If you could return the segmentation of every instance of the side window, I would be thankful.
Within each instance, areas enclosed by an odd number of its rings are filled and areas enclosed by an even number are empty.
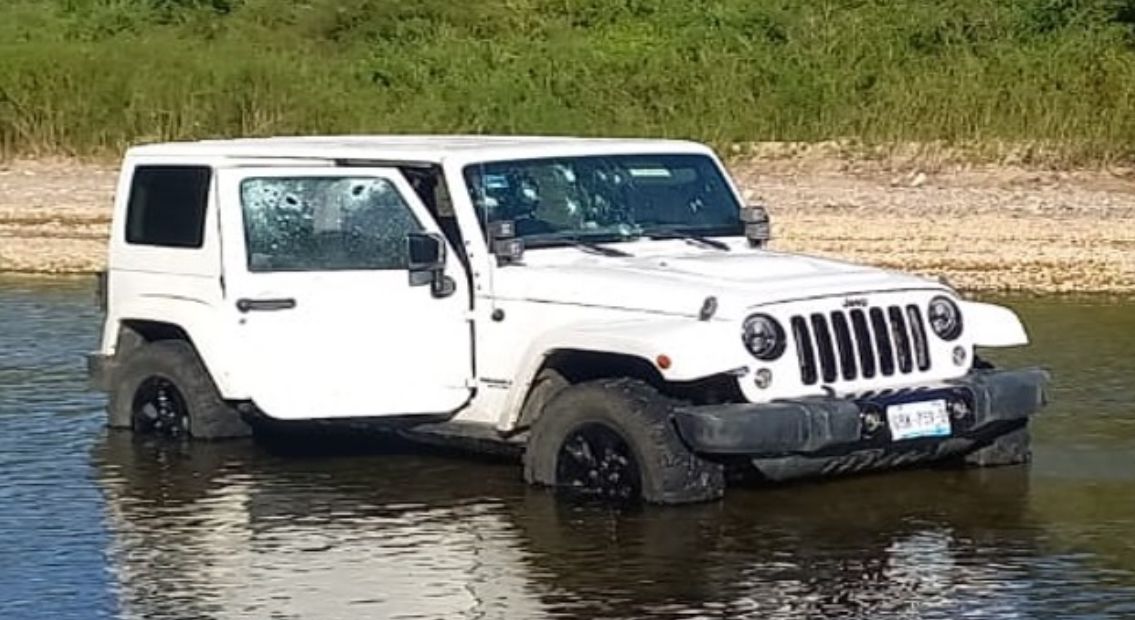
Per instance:
[[[126,241],[131,244],[186,248],[200,248],[203,242],[206,212],[212,175],[211,168],[203,166],[139,166],[134,170],[126,218]]]
[[[399,270],[408,268],[407,234],[424,230],[396,188],[385,178],[310,177],[306,178],[248,178],[241,183],[241,197],[249,270],[255,272],[278,271],[356,270]]]

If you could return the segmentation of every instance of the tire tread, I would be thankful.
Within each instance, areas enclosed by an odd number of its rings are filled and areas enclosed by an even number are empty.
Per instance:
[[[585,422],[594,421],[609,425],[622,434],[637,457],[642,475],[642,499],[650,503],[675,504],[709,501],[720,498],[724,491],[724,475],[722,465],[704,459],[690,451],[678,435],[670,414],[676,402],[660,394],[651,386],[639,380],[627,378],[612,378],[582,383],[566,388],[554,397],[532,427],[525,453],[525,479],[532,484],[556,486],[556,460],[560,446],[572,429]]]

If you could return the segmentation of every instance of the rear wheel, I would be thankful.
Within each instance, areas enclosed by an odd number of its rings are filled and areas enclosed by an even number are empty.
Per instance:
[[[188,435],[190,424],[189,412],[184,396],[173,382],[163,376],[150,376],[143,380],[135,392],[131,404],[131,425],[134,431],[144,434],[156,434],[175,438]]]
[[[653,503],[674,504],[706,501],[720,498],[725,488],[722,465],[703,459],[689,450],[679,437],[670,416],[673,403],[644,382],[627,379],[607,379],[566,387],[549,402],[532,427],[525,453],[525,478],[530,483],[556,487],[583,495],[616,501],[644,500]]]
[[[235,409],[223,400],[192,346],[181,340],[164,340],[142,345],[132,351],[115,374],[108,407],[108,422],[111,427],[133,429],[136,433],[156,435],[172,438],[219,439],[248,436],[252,431]]]

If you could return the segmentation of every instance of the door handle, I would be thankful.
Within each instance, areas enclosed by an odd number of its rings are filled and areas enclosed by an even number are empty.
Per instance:
[[[240,312],[245,313],[252,311],[274,311],[294,309],[297,304],[294,298],[253,299],[252,299],[243,298],[236,300],[236,307]]]

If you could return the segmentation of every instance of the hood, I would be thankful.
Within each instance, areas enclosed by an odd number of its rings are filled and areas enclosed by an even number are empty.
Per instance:
[[[682,241],[647,241],[612,245],[633,255],[628,257],[597,256],[576,248],[545,248],[526,251],[523,264],[511,265],[496,270],[494,277],[494,296],[509,300],[570,304],[688,316],[696,316],[707,296],[718,298],[718,319],[738,318],[754,307],[809,298],[912,289],[945,289],[939,283],[923,278],[829,259],[751,249],[743,244],[731,244],[731,251],[695,247]]]

